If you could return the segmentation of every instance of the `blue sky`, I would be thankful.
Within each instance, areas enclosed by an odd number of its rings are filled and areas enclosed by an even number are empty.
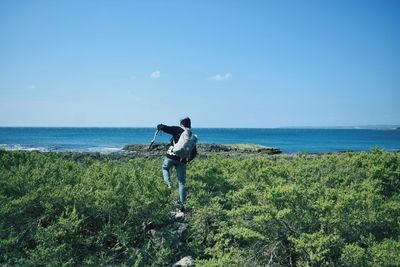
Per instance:
[[[194,127],[274,127],[297,126],[340,126],[382,124],[400,124],[400,1],[343,1],[119,1],[84,0],[52,1],[1,0],[0,5],[0,126],[111,126],[130,127],[153,126],[159,123],[174,124],[185,116],[191,116]]]

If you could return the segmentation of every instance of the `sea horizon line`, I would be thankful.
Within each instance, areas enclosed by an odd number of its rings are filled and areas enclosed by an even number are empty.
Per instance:
[[[192,127],[194,129],[367,129],[365,130],[372,129],[398,129],[400,126],[400,124],[377,124],[375,125],[360,125],[338,126],[282,126],[260,127],[236,126],[216,127],[212,126],[208,126]],[[53,129],[62,128],[67,128],[94,129],[98,128],[99,129],[145,129],[157,128],[154,126],[0,126],[0,128],[55,128]]]

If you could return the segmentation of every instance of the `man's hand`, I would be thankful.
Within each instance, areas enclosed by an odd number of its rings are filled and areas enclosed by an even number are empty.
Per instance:
[[[162,124],[158,124],[157,126],[157,130],[162,130],[162,129],[164,125]]]

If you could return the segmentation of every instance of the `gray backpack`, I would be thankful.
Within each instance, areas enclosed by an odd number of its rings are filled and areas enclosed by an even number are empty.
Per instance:
[[[174,142],[173,145],[172,152],[176,155],[183,159],[187,159],[191,156],[190,155],[198,140],[197,135],[193,134],[189,128],[186,128],[182,127],[183,131],[177,143]]]

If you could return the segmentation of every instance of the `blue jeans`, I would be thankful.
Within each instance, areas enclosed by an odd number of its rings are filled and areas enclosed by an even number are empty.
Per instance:
[[[167,157],[165,157],[162,167],[162,171],[164,180],[167,184],[169,187],[173,185],[172,184],[170,176],[170,168],[174,165],[176,169],[176,173],[179,184],[179,195],[180,201],[183,205],[187,197],[186,196],[185,186],[186,180],[185,181],[186,171],[186,163],[183,163],[178,160],[171,159]]]

